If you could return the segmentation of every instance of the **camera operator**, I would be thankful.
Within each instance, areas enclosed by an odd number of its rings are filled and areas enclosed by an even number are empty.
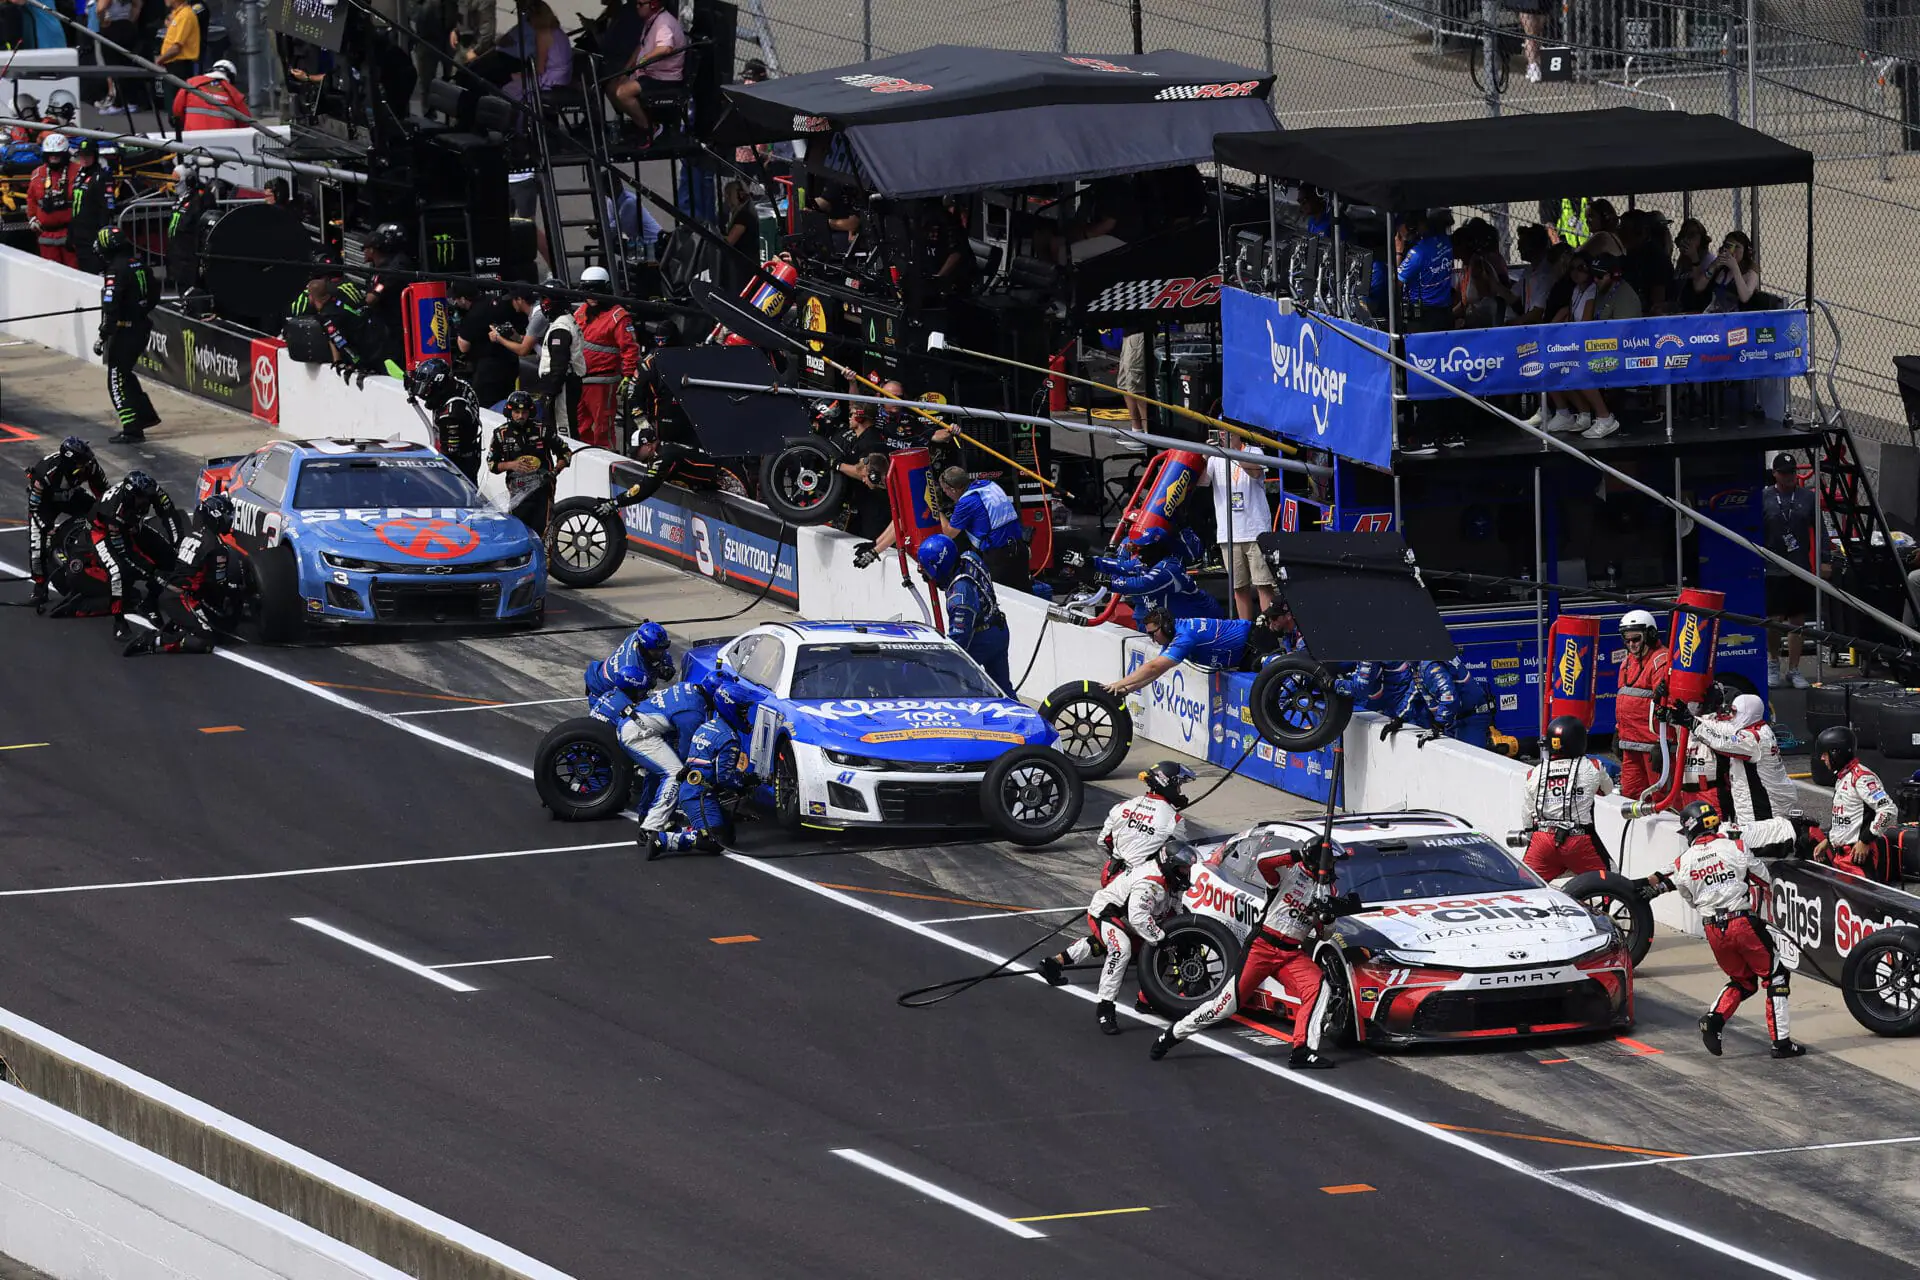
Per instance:
[[[891,508],[885,485],[887,470],[887,447],[883,433],[877,427],[872,405],[856,404],[850,408],[848,429],[829,438],[827,444],[838,470],[852,482],[848,506],[852,516],[848,531],[869,542],[856,551],[855,564],[862,568],[893,542]]]
[[[513,353],[516,362],[531,357],[538,349],[549,325],[548,317],[538,304],[539,293],[533,286],[521,284],[513,286],[508,295],[508,306],[517,318],[511,325],[497,326],[494,332],[499,343]]]

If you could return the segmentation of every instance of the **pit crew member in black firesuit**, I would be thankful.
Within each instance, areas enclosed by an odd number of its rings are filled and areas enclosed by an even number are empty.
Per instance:
[[[338,263],[323,261],[316,265],[304,292],[296,298],[290,310],[291,315],[311,315],[320,319],[329,342],[332,365],[345,381],[356,373],[365,374],[379,371],[369,362],[374,344],[368,342],[369,323],[365,312],[366,294],[359,284],[347,278]]]
[[[1325,838],[1316,837],[1301,849],[1260,855],[1256,864],[1272,892],[1235,984],[1226,984],[1216,998],[1163,1031],[1151,1047],[1150,1057],[1160,1060],[1177,1042],[1232,1015],[1242,1003],[1249,1002],[1268,978],[1275,978],[1296,1002],[1288,1067],[1314,1069],[1337,1065],[1318,1052],[1330,994],[1311,952],[1335,918],[1362,910],[1357,894],[1333,897],[1334,848]]]
[[[95,507],[91,524],[92,540],[103,567],[108,573],[115,640],[125,641],[132,635],[125,613],[132,592],[154,568],[139,549],[141,527],[150,514],[162,519],[168,544],[177,546],[183,533],[180,513],[168,494],[144,471],[135,470],[106,490]]]
[[[1788,994],[1794,958],[1781,955],[1780,940],[1752,904],[1752,886],[1772,889],[1772,875],[1765,864],[1720,831],[1720,816],[1707,801],[1692,801],[1680,811],[1680,826],[1688,844],[1670,873],[1655,873],[1647,878],[1647,898],[1675,889],[1700,913],[1712,953],[1729,980],[1711,1010],[1698,1021],[1706,1049],[1715,1056],[1721,1056],[1723,1026],[1744,1000],[1766,985],[1766,1021],[1774,1058],[1799,1057],[1806,1051],[1789,1036]]]
[[[69,434],[54,451],[27,470],[29,561],[33,585],[30,600],[37,613],[43,611],[48,598],[45,558],[47,539],[62,517],[86,513],[107,489],[106,476],[87,441]]]
[[[1059,986],[1063,981],[1062,968],[1104,954],[1097,991],[1096,1020],[1103,1034],[1119,1035],[1114,1001],[1135,948],[1135,941],[1158,943],[1165,935],[1160,923],[1174,913],[1190,882],[1193,853],[1189,846],[1166,845],[1154,856],[1105,883],[1094,894],[1086,911],[1090,937],[1079,940],[1066,950],[1041,961],[1041,971],[1049,982]]]
[[[1576,716],[1563,715],[1550,720],[1543,739],[1547,757],[1526,772],[1523,794],[1523,829],[1528,836],[1524,864],[1544,880],[1606,869],[1605,856],[1594,825],[1594,798],[1612,792],[1611,776],[1586,755],[1587,729]]]
[[[69,240],[81,270],[99,274],[105,266],[98,243],[99,232],[117,219],[122,184],[111,168],[115,150],[112,144],[83,138],[74,143],[75,166],[71,200],[72,215],[69,225]]]
[[[563,436],[574,434],[583,382],[586,375],[585,352],[577,321],[561,291],[567,287],[558,277],[549,277],[542,283],[538,306],[549,322],[541,343],[538,391],[549,403],[545,417]]]
[[[404,359],[403,340],[403,292],[411,280],[416,265],[406,252],[407,236],[398,223],[387,222],[375,227],[363,243],[363,253],[374,272],[366,296],[365,314],[378,324],[375,336],[381,348],[368,354],[378,362],[398,362]]]
[[[419,362],[407,375],[405,386],[410,403],[423,402],[431,416],[435,446],[470,479],[477,482],[481,458],[482,424],[478,405],[470,385],[454,374],[448,361],[440,357],[430,357]]]
[[[598,509],[603,516],[609,516],[621,509],[641,503],[654,495],[662,485],[670,482],[686,489],[711,492],[716,488],[717,467],[713,457],[696,444],[661,439],[658,428],[650,422],[642,421],[633,428],[634,456],[645,469],[641,479],[626,489],[619,497],[603,500]]]
[[[138,443],[148,429],[162,421],[136,373],[136,360],[146,352],[152,329],[150,314],[159,301],[159,288],[155,277],[119,228],[110,226],[99,231],[96,241],[103,264],[100,326],[93,350],[106,364],[109,394],[121,430],[108,443]]]
[[[571,450],[550,426],[535,421],[533,396],[526,391],[516,391],[508,395],[505,402],[506,421],[494,431],[489,454],[489,469],[506,477],[511,512],[541,539],[546,535],[557,475],[571,460]]]
[[[224,538],[231,531],[234,514],[233,502],[224,494],[215,493],[199,503],[187,532],[177,547],[175,564],[165,573],[157,610],[158,629],[132,639],[125,648],[124,656],[158,653],[208,654],[214,650],[213,630],[204,608],[211,598],[239,586]]]

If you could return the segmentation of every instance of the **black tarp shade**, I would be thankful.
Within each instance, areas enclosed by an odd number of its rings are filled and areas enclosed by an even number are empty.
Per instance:
[[[1581,112],[1529,114],[1422,124],[1229,134],[1216,138],[1215,156],[1221,163],[1257,174],[1312,184],[1349,200],[1393,211],[1535,199],[1568,194],[1623,195],[1810,182],[1813,174],[1812,155],[1722,116],[1618,108]]]

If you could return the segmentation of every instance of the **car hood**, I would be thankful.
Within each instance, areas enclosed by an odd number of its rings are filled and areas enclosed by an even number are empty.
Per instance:
[[[855,699],[782,702],[797,740],[873,758],[904,761],[985,763],[1015,746],[1026,744],[1051,745],[1055,733],[1034,710],[1013,699]]]
[[[288,525],[298,529],[301,537],[331,548],[348,549],[371,560],[456,565],[465,562],[490,560],[522,553],[532,545],[531,535],[520,519],[489,509],[440,509],[350,510],[307,509],[292,513]]]
[[[1365,911],[1339,920],[1339,931],[1350,942],[1392,952],[1413,962],[1444,967],[1483,968],[1566,961],[1594,950],[1609,932],[1588,910],[1555,888],[1541,887],[1494,894],[1408,900],[1369,905]]]

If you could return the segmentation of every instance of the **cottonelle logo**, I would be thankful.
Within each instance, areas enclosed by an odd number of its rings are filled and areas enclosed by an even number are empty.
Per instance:
[[[1269,341],[1269,352],[1274,384],[1308,397],[1313,401],[1311,411],[1317,435],[1324,435],[1328,430],[1334,409],[1343,403],[1348,374],[1344,371],[1325,368],[1319,363],[1321,352],[1319,339],[1311,324],[1303,323],[1299,330],[1295,346],[1291,348],[1279,343],[1269,319],[1266,324]]]

